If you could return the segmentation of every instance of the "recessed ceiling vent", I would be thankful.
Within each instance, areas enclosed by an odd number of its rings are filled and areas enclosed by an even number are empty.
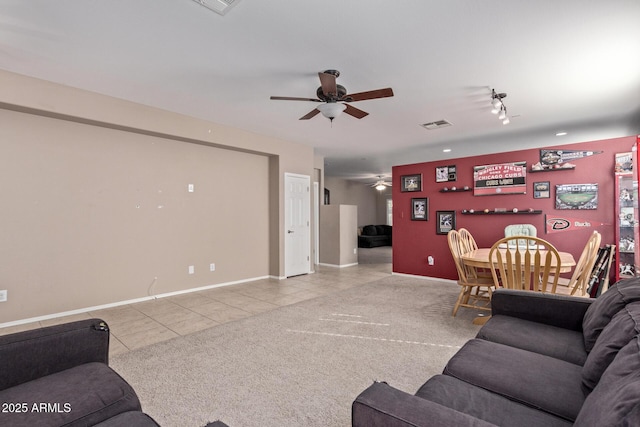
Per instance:
[[[432,130],[450,126],[453,124],[445,120],[439,120],[437,121],[422,124],[421,126],[425,128],[425,129]]]
[[[195,2],[221,15],[225,15],[231,8],[237,4],[241,0],[192,0]]]

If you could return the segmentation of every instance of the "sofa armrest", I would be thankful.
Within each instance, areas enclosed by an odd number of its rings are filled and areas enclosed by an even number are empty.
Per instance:
[[[109,334],[109,329],[106,323],[99,319],[90,319],[11,334],[0,337],[0,390],[4,389],[80,365],[91,362],[99,362],[108,364]]]
[[[586,298],[563,295],[505,289],[498,289],[493,292],[491,301],[492,315],[502,315],[509,316],[577,331],[581,331],[583,318],[587,310],[594,300]]]
[[[375,382],[358,396],[352,405],[352,427],[424,427],[428,426],[449,427],[463,427],[467,426],[482,427],[494,426],[495,425],[458,411],[404,392],[394,388],[383,382]]]

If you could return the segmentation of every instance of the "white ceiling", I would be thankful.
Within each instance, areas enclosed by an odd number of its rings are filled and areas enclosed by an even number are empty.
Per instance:
[[[326,175],[375,182],[375,175],[390,174],[393,165],[640,134],[640,0],[441,0],[407,0],[394,2],[373,0],[242,0],[223,17],[189,0],[1,0],[0,5],[0,68],[313,146],[318,154],[326,156]],[[320,115],[306,121],[297,120],[318,105],[312,102],[272,101],[269,96],[314,97],[319,84],[318,71],[339,69],[338,83],[352,93],[392,86],[395,97],[357,102],[352,105],[371,113],[361,121],[343,113],[331,123]],[[504,100],[512,123],[505,126],[490,112],[490,88],[509,94]],[[429,131],[418,125],[444,118],[454,126]],[[570,132],[562,138],[554,135],[559,131]]]

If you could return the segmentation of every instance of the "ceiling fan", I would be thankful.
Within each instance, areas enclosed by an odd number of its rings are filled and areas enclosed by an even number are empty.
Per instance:
[[[281,100],[302,101],[319,102],[323,103],[300,119],[301,120],[307,120],[321,113],[331,121],[344,111],[346,113],[356,118],[361,119],[369,114],[346,103],[394,96],[391,88],[386,88],[363,92],[348,94],[345,87],[336,83],[336,78],[341,74],[336,70],[327,70],[318,74],[321,83],[316,92],[317,98],[286,97],[276,96],[271,96],[270,100]]]
[[[391,187],[392,183],[385,181],[384,182],[383,176],[377,176],[378,180],[376,183],[369,185],[377,190],[381,191],[385,189],[387,187]]]

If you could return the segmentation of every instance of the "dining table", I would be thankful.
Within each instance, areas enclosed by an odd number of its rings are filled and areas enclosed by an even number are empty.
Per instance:
[[[462,255],[461,259],[464,264],[468,266],[483,269],[490,269],[493,268],[489,259],[489,255],[491,248],[478,248]],[[567,273],[571,271],[576,264],[576,262],[571,253],[558,251],[560,258],[560,273]],[[473,320],[473,324],[480,325],[485,323],[491,316],[480,315]],[[552,267],[556,266],[555,258],[552,258]],[[497,249],[505,252],[508,249],[506,248]],[[540,254],[544,255],[546,251],[542,250]],[[546,259],[543,255],[542,260]]]
[[[489,259],[490,248],[478,248],[462,255],[461,259],[464,264],[471,267],[489,269],[492,267]],[[571,253],[558,251],[560,258],[560,272],[565,273],[570,272],[576,264],[576,262]],[[555,258],[553,258],[551,267],[555,267]],[[540,254],[544,255],[546,251],[542,250]],[[506,251],[506,248],[498,250]],[[542,258],[544,261],[544,256]]]

